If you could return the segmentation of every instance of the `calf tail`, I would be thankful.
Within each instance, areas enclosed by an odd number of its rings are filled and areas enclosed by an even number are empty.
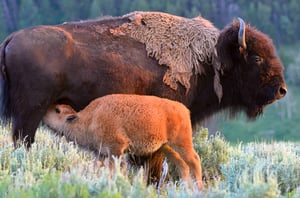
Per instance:
[[[11,40],[13,38],[13,34],[11,34],[4,40],[0,46],[0,117],[2,121],[2,122],[6,123],[10,121],[11,113],[9,95],[9,89],[8,91],[9,85],[8,78],[6,70],[6,60],[5,51],[8,44]]]

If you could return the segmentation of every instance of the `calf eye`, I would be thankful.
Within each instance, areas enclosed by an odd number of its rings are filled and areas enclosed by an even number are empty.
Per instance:
[[[55,112],[59,114],[60,112],[61,111],[57,108],[55,108]]]

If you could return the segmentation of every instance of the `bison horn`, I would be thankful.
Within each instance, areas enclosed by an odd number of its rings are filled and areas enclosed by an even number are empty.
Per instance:
[[[244,49],[246,49],[245,33],[245,24],[243,20],[244,19],[238,18],[240,23],[240,26],[238,34],[238,41],[240,46]]]

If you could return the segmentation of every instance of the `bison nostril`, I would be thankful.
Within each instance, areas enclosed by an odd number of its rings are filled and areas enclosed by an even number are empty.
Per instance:
[[[287,91],[288,90],[284,87],[280,87],[279,92],[282,97],[286,95]]]

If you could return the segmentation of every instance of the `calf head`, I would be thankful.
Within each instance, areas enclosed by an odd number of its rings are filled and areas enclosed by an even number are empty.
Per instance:
[[[221,78],[221,81],[224,91],[228,93],[227,95],[232,98],[232,106],[236,106],[245,110],[249,118],[253,118],[262,113],[265,106],[284,96],[287,91],[283,73],[283,66],[276,53],[275,48],[271,40],[268,36],[247,24],[244,24],[243,20],[239,18],[239,20],[234,20],[232,24],[225,28],[220,35],[216,46],[219,59],[222,65],[223,74]]]
[[[74,121],[78,119],[77,115],[75,114],[77,113],[71,106],[62,104],[64,105],[54,105],[50,106],[45,115],[43,118],[43,122],[50,128],[57,131],[57,132],[62,131],[63,131],[65,125]]]

